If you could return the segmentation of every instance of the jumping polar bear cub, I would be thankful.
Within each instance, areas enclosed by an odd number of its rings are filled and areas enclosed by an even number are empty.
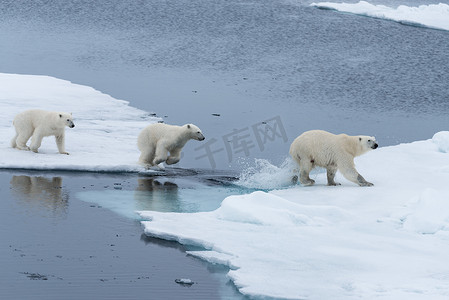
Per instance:
[[[340,185],[333,180],[338,169],[345,178],[361,186],[372,186],[373,184],[365,180],[357,171],[354,164],[354,157],[359,156],[372,149],[376,149],[378,145],[375,138],[370,136],[349,136],[345,134],[336,135],[322,130],[312,130],[303,133],[292,142],[290,149],[290,154],[300,167],[300,182],[304,185],[311,185],[315,183],[309,176],[310,171],[316,166],[322,167],[327,169],[327,175],[328,185]]]
[[[11,142],[11,147],[23,150],[31,150],[37,153],[42,141],[43,137],[51,136],[55,136],[56,142],[60,154],[68,154],[65,149],[65,125],[71,128],[75,127],[71,114],[62,112],[54,112],[35,109],[33,110],[29,110],[19,113],[14,119],[13,124],[17,133]],[[29,148],[26,144],[30,137],[33,137]]]
[[[139,163],[149,166],[156,166],[161,163],[164,162],[169,165],[179,162],[181,155],[181,150],[190,139],[201,141],[205,139],[205,138],[200,129],[196,126],[192,124],[188,124],[181,126],[172,125],[161,123],[156,123],[148,126],[142,130],[138,137],[137,145],[141,153]],[[168,151],[170,154],[168,157]]]

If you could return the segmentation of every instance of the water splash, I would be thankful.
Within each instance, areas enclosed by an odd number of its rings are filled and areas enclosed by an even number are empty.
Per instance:
[[[292,186],[292,177],[296,174],[298,167],[294,161],[289,157],[282,162],[280,166],[276,166],[265,159],[254,159],[254,165],[245,168],[239,176],[239,180],[235,182],[235,184],[246,188],[268,190],[285,188],[291,186]]]

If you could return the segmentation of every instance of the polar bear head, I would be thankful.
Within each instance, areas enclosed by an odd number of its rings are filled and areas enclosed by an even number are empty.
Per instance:
[[[362,153],[364,153],[370,150],[378,148],[378,144],[374,136],[358,136],[358,140],[361,150]]]
[[[188,124],[184,125],[187,129],[189,133],[190,138],[193,139],[200,141],[204,140],[205,138],[201,130],[195,125],[191,124]]]
[[[76,127],[75,126],[74,122],[73,124],[72,114],[66,113],[59,113],[59,119],[64,125],[69,127],[70,128]]]

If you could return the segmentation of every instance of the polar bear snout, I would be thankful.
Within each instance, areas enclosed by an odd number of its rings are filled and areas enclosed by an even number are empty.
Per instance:
[[[199,131],[195,133],[193,137],[193,139],[200,141],[201,141],[205,140],[205,136],[203,135],[201,131]]]
[[[74,128],[75,126],[75,125],[72,121],[70,125],[69,123],[69,128]]]
[[[367,141],[367,146],[371,149],[376,149],[378,148],[378,144],[375,138],[376,137],[365,137],[368,138]],[[359,137],[360,142],[362,139],[362,137]]]

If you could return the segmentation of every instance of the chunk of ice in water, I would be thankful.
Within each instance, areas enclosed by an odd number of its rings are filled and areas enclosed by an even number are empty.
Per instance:
[[[182,279],[177,279],[174,281],[178,284],[184,285],[188,285],[189,286],[194,284],[194,283],[191,279],[181,278]]]

